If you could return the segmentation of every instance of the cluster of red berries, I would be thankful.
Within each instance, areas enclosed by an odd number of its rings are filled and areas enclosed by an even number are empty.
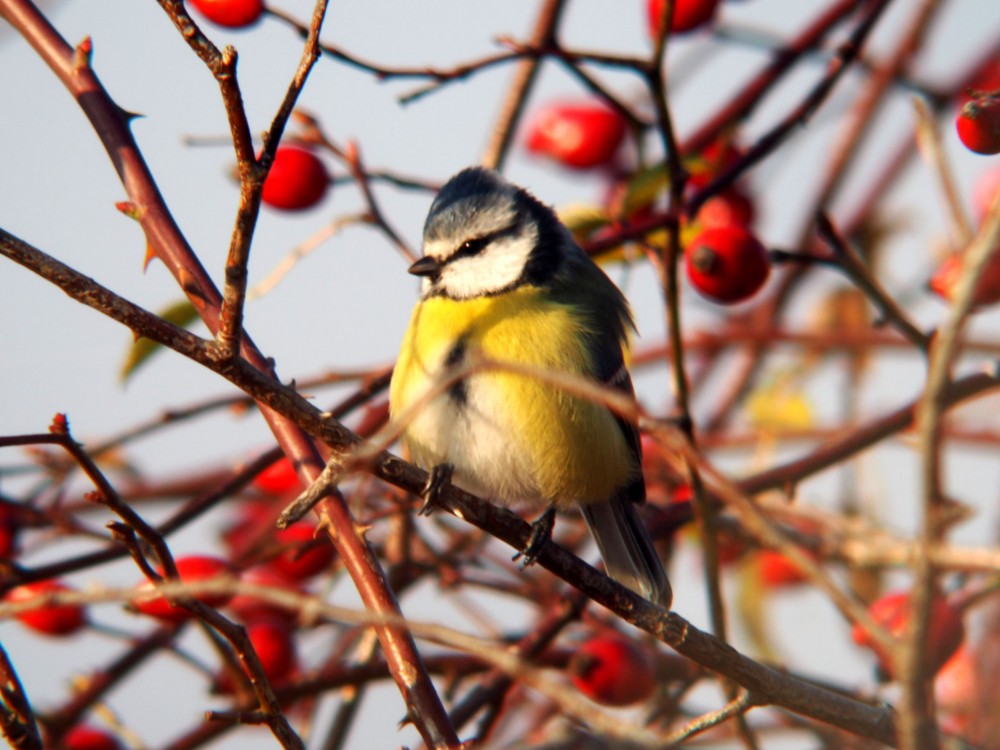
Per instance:
[[[738,188],[729,188],[706,200],[692,223],[699,231],[687,242],[684,255],[687,277],[694,288],[705,297],[720,304],[731,304],[747,300],[760,290],[769,277],[771,264],[768,252],[752,231],[754,208],[751,199]],[[608,166],[614,161],[627,132],[627,126],[622,116],[601,102],[563,103],[550,104],[538,112],[529,129],[525,144],[530,152],[543,155],[566,167],[584,169]],[[739,159],[742,153],[729,141],[715,143],[692,160],[690,188],[696,190],[708,184],[713,177]],[[630,218],[634,221],[650,208],[649,204],[636,208]]]
[[[955,124],[960,141],[972,152],[984,155],[1000,154],[1000,58],[991,58],[976,74],[969,83],[967,94],[960,98]],[[973,305],[978,308],[1000,302],[1000,246],[998,246],[977,282],[972,298]],[[957,253],[945,259],[936,271],[929,284],[931,290],[947,301],[951,301],[962,275],[963,259]],[[977,219],[981,222],[993,200],[1000,192],[1000,167],[994,166],[982,175],[973,189],[973,206]]]
[[[706,200],[690,224],[689,230],[698,230],[685,244],[684,262],[688,281],[701,295],[719,304],[733,304],[749,299],[761,289],[769,277],[771,265],[769,254],[752,230],[754,207],[750,197],[737,187],[730,187]],[[603,168],[614,174],[623,171],[616,161],[630,129],[623,115],[602,101],[586,100],[553,102],[537,111],[528,128],[525,144],[529,152],[549,159],[562,166],[576,170]],[[743,156],[741,152],[729,139],[717,141],[687,161],[691,175],[688,186],[691,191],[700,189]],[[675,3],[670,32],[677,33],[690,31],[711,23],[717,10],[718,0],[681,0]],[[664,0],[649,0],[647,7],[649,34],[658,35]],[[650,209],[654,195],[645,204],[630,207],[629,222],[645,218]]]
[[[300,480],[289,462],[282,458],[257,477],[253,485],[263,497],[242,500],[238,520],[221,535],[228,558],[206,555],[185,555],[175,559],[178,579],[187,584],[219,582],[219,590],[196,591],[191,598],[211,608],[224,608],[243,624],[269,679],[276,684],[286,683],[298,670],[295,636],[297,612],[246,594],[234,597],[224,580],[239,578],[247,582],[289,591],[301,591],[308,580],[329,569],[336,553],[326,537],[317,533],[316,524],[304,521],[283,530],[276,530],[274,523],[280,505],[275,496],[294,496],[301,488]],[[63,597],[74,589],[61,581],[44,580],[15,587],[6,596],[6,601],[15,603],[42,598],[40,605],[19,612],[16,618],[25,626],[46,636],[67,637],[84,630],[89,623],[86,605],[43,600]],[[134,608],[136,612],[168,622],[183,622],[193,616],[182,604],[155,593],[155,584],[145,581],[138,586]],[[223,672],[217,680],[217,689],[232,690],[233,677]],[[80,729],[80,742],[102,733]],[[64,746],[87,750],[91,744],[69,745],[66,738]]]
[[[262,200],[266,205],[285,211],[298,211],[313,207],[326,195],[330,186],[329,174],[322,160],[311,150],[302,146],[285,145],[278,148],[270,170],[263,187]],[[264,12],[264,0],[189,0],[190,5],[203,17],[220,26],[237,29],[249,27],[257,22]]]

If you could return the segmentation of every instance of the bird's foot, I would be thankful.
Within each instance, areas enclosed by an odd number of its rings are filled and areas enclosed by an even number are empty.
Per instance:
[[[531,525],[531,532],[525,547],[511,559],[516,560],[523,558],[522,567],[527,567],[535,563],[545,546],[551,539],[555,521],[555,506],[549,506]]]
[[[434,466],[429,473],[427,481],[420,494],[424,501],[418,511],[418,515],[427,516],[431,514],[441,492],[451,481],[454,471],[453,464],[442,463]]]

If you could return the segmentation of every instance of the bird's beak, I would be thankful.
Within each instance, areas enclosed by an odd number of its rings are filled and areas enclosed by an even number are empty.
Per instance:
[[[408,268],[409,273],[417,276],[428,277],[435,277],[439,275],[442,265],[438,259],[432,256],[424,256],[419,259]]]

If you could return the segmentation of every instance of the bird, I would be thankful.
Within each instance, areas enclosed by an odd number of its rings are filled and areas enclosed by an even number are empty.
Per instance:
[[[582,378],[635,398],[625,356],[634,321],[625,295],[579,246],[551,207],[491,169],[470,166],[451,177],[433,199],[423,228],[422,255],[407,270],[421,279],[421,295],[413,310],[390,383],[390,417],[414,463],[430,471],[426,494],[450,481],[470,493],[511,508],[545,510],[534,524],[525,562],[530,563],[551,534],[555,514],[578,506],[612,578],[649,600],[669,609],[673,591],[637,508],[646,500],[638,426],[604,405],[554,381],[556,375]],[[475,361],[502,365],[474,368]],[[553,373],[553,378],[538,377],[537,372]]]

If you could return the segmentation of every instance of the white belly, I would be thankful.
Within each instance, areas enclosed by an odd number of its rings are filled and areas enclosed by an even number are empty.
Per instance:
[[[534,468],[530,453],[518,439],[517,425],[511,424],[503,393],[489,386],[489,377],[473,376],[464,381],[464,400],[447,393],[440,395],[424,407],[406,430],[406,440],[415,461],[426,469],[446,462],[454,467],[454,480],[457,485],[470,492],[506,505],[541,505],[547,502],[541,495],[533,476]]]

